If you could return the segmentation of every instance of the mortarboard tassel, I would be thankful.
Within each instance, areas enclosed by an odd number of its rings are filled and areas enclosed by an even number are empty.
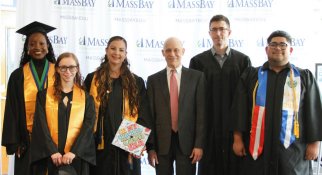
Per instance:
[[[295,120],[294,123],[294,128],[293,133],[297,139],[298,137],[299,139],[299,125],[298,120]]]
[[[131,159],[133,159],[131,154],[129,152],[128,156],[129,154],[128,159],[128,164],[130,164],[130,170],[133,170],[133,160]]]
[[[101,125],[101,129],[99,135],[99,141],[98,148],[96,149],[101,150],[105,149],[104,148],[104,143],[103,128],[103,116],[100,118],[102,118]]]

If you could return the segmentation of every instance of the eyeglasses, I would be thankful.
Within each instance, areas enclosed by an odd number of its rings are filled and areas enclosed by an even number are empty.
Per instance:
[[[70,72],[73,72],[77,70],[75,69],[79,66],[68,66],[70,67],[64,66],[59,66],[60,71],[62,72],[66,72],[68,68]]]
[[[220,27],[222,28],[212,28],[211,27],[210,32],[215,33],[218,31],[220,32],[224,32],[226,29],[228,31],[230,29],[226,28]]]
[[[284,43],[279,43],[279,44],[274,42],[272,43],[270,43],[268,44],[271,49],[276,49],[277,47],[278,45],[282,51],[283,50],[287,48],[288,44]]]

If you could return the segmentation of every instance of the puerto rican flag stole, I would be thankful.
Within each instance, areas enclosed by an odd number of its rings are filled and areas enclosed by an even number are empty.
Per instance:
[[[288,73],[284,87],[284,92],[282,112],[282,120],[281,127],[280,140],[287,149],[295,140],[295,135],[298,135],[298,119],[297,115],[298,111],[299,103],[301,89],[300,74],[293,64],[291,69]],[[265,131],[265,113],[267,85],[267,76],[268,72],[260,67],[258,74],[258,81],[256,84],[253,95],[253,101],[255,101],[253,106],[252,123],[250,137],[250,143],[249,150],[254,160],[256,160],[263,151]],[[297,130],[293,128],[296,126]],[[255,91],[257,87],[257,92]],[[293,80],[293,83],[290,81]]]
[[[258,73],[258,81],[254,90],[254,94],[253,98],[255,97],[256,87],[258,87],[257,89],[255,105],[254,103],[253,107],[252,124],[250,138],[250,143],[249,150],[254,160],[256,160],[263,150],[264,141],[265,121],[265,111],[266,101],[267,81],[267,76],[268,72],[263,70],[261,66]]]

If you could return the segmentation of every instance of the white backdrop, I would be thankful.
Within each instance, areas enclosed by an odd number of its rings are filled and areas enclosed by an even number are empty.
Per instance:
[[[190,60],[193,56],[210,48],[213,45],[208,33],[209,29],[209,21],[215,14],[223,14],[229,18],[231,25],[232,33],[229,39],[229,46],[250,56],[253,66],[262,65],[267,59],[265,52],[266,40],[270,33],[275,30],[284,30],[290,33],[293,39],[292,45],[294,49],[290,62],[302,68],[309,68],[314,74],[315,68],[315,63],[322,62],[320,53],[322,38],[322,0],[316,0],[208,0],[76,0],[19,0],[17,8],[17,29],[34,21],[46,23],[58,29],[48,34],[57,56],[64,52],[74,52],[80,61],[81,72],[84,77],[89,73],[94,71],[99,66],[101,57],[105,54],[104,50],[110,37],[117,35],[124,37],[128,43],[128,58],[130,62],[132,71],[146,80],[148,76],[164,68],[166,64],[161,52],[164,42],[168,37],[175,36],[180,39],[186,51],[181,63],[188,68]],[[16,66],[18,65],[24,41],[23,36],[16,34],[17,51]],[[146,157],[141,159],[143,174],[154,174],[153,170],[148,164]]]

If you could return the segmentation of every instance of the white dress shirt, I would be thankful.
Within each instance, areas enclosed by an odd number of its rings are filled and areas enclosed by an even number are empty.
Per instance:
[[[180,66],[176,68],[176,71],[175,76],[177,81],[178,89],[178,96],[180,93],[180,84],[181,80],[182,68],[182,63]],[[171,70],[173,70],[171,67],[170,69],[167,65],[167,79],[169,91],[170,93],[170,79],[172,74]]]

